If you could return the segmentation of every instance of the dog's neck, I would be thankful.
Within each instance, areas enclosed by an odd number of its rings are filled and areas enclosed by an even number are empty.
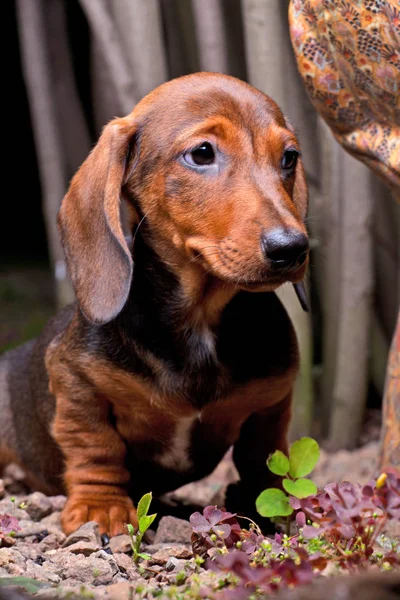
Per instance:
[[[134,275],[129,297],[126,305],[116,321],[127,342],[131,341],[150,351],[165,357],[171,356],[174,363],[197,362],[208,361],[215,353],[215,344],[218,333],[218,327],[223,310],[236,293],[233,286],[229,287],[205,272],[201,267],[187,259],[182,259],[178,265],[177,258],[167,260],[154,250],[139,233],[135,239],[133,252],[134,260]]]
[[[229,286],[208,273],[199,265],[184,261],[176,275],[180,286],[180,292],[182,299],[182,315],[184,315],[186,322],[195,324],[200,323],[207,327],[213,327],[218,325],[223,310],[227,304],[235,295],[235,291],[232,285]]]
[[[177,323],[181,320],[184,324],[205,327],[217,327],[223,310],[238,290],[232,285],[226,284],[208,272],[198,263],[177,252],[173,255],[169,249],[165,250],[161,248],[154,249],[153,245],[139,236],[135,239],[134,260],[136,270],[152,280],[154,297],[165,297],[166,305],[171,321]],[[140,293],[139,289],[136,290],[132,293]]]

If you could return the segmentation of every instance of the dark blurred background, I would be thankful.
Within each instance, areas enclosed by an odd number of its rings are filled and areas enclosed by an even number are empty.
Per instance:
[[[248,81],[278,101],[299,132],[310,189],[309,227],[313,248],[310,278],[311,316],[302,313],[289,288],[282,290],[285,303],[295,322],[302,350],[302,367],[296,391],[293,437],[310,433],[327,439],[332,447],[352,447],[378,436],[386,361],[400,298],[400,212],[389,191],[369,170],[343,151],[310,104],[294,63],[287,20],[288,0],[86,0],[10,0],[4,4],[7,42],[5,87],[6,165],[5,176],[11,187],[3,199],[2,217],[0,289],[0,352],[37,335],[50,315],[73,298],[55,225],[56,213],[71,177],[97,139],[103,125],[112,117],[126,115],[147,92],[169,78],[200,70],[225,72]],[[352,431],[340,424],[352,418]],[[360,330],[367,332],[368,345],[359,336]]]

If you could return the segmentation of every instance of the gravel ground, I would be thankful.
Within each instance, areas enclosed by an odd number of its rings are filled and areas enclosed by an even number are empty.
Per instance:
[[[152,557],[142,563],[146,570],[139,570],[133,563],[130,553],[130,540],[126,534],[107,540],[100,538],[97,524],[90,522],[68,537],[61,531],[60,516],[66,498],[62,496],[48,497],[39,492],[27,493],[23,471],[11,464],[6,470],[0,484],[0,514],[8,513],[18,518],[21,529],[13,538],[6,538],[0,548],[0,577],[30,577],[43,584],[35,596],[42,598],[69,597],[89,597],[99,599],[115,599],[135,598],[133,593],[137,586],[143,585],[158,589],[168,584],[181,584],[192,577],[198,570],[193,559],[191,545],[191,527],[187,521],[166,516],[161,519],[156,532],[151,534],[144,549]],[[354,452],[323,453],[314,478],[319,486],[330,481],[348,479],[362,483],[372,477],[377,454],[377,443],[373,442]],[[181,489],[173,495],[200,504],[221,504],[226,483],[235,479],[235,472],[229,453],[213,474],[206,479]],[[209,574],[203,571],[201,577],[208,578]]]

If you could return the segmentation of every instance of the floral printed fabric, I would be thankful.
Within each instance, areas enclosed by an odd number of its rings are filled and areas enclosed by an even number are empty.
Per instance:
[[[289,12],[290,34],[299,69],[312,102],[333,131],[339,142],[351,153],[376,171],[398,190],[400,189],[400,0],[291,0]]]

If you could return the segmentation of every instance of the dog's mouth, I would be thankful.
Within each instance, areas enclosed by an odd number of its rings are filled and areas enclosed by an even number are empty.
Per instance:
[[[289,282],[292,283],[299,283],[303,279],[304,275],[304,269],[299,270],[299,274],[296,276],[280,276],[282,277],[274,276],[269,276],[265,278],[258,280],[245,280],[238,283],[238,287],[249,290],[254,291],[273,291],[282,285]]]
[[[232,271],[221,274],[214,269],[213,271],[217,277],[229,283],[232,283],[239,288],[251,291],[273,291],[285,283],[299,283],[303,280],[307,266],[309,256],[305,256],[300,262],[288,268],[284,268],[279,270],[265,267],[259,269],[258,273],[247,277],[246,274],[237,274]]]
[[[304,252],[297,261],[290,264],[286,262],[271,264],[267,261],[262,263],[253,256],[240,255],[239,253],[231,254],[215,244],[201,247],[197,246],[195,255],[190,260],[202,265],[206,272],[212,274],[224,283],[233,285],[237,289],[252,291],[273,291],[285,283],[300,283],[304,277],[308,261],[308,252]]]
[[[307,267],[309,252],[304,252],[294,264],[285,266],[280,269],[276,263],[273,269],[269,268],[265,265],[258,268],[257,273],[247,277],[232,268],[232,262],[225,259],[221,259],[221,252],[217,254],[219,260],[215,260],[215,253],[213,261],[205,252],[197,252],[195,259],[201,263],[208,273],[212,273],[215,277],[226,284],[234,286],[236,290],[240,290],[257,293],[264,292],[272,292],[285,283],[292,283],[296,294],[301,306],[305,312],[309,312],[309,304],[305,286],[303,281]]]
[[[251,281],[247,281],[238,284],[238,288],[239,287],[243,289],[255,290],[253,291],[262,290],[268,288],[268,291],[271,291],[277,287],[283,284],[285,282],[278,280],[273,280],[269,280]]]
[[[303,280],[305,273],[305,266],[299,268],[295,274],[296,277],[291,276],[290,280],[286,279],[280,280],[281,279],[274,280],[270,278],[268,281],[253,281],[247,282],[238,286],[243,290],[257,293],[258,292],[270,292],[274,291],[284,283],[291,282],[293,285],[295,293],[302,308],[305,312],[309,312],[309,303],[306,290],[306,287]]]

